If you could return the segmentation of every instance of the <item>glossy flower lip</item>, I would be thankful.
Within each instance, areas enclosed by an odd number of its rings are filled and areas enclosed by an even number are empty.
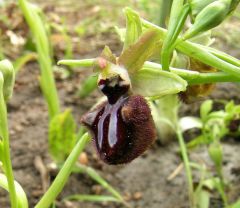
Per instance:
[[[156,138],[156,133],[154,123],[151,114],[151,112],[146,100],[142,96],[136,95],[131,96],[122,96],[117,102],[112,105],[107,102],[102,103],[95,109],[85,114],[82,118],[82,123],[89,129],[93,136],[97,151],[101,159],[108,164],[119,164],[128,163],[143,153],[153,143]]]

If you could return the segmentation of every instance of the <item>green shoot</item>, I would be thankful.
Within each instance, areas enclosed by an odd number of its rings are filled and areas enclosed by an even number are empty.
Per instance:
[[[9,135],[8,130],[7,111],[6,104],[7,100],[11,97],[15,80],[15,72],[11,63],[7,60],[4,60],[0,62],[0,137],[1,145],[0,154],[1,158],[0,158],[3,165],[3,170],[6,176],[7,180],[7,186],[9,191],[10,197],[11,205],[13,208],[17,208],[18,204],[17,195],[15,186],[14,181],[14,177],[12,169],[12,165],[10,157]],[[4,180],[2,183],[4,184]]]
[[[83,150],[87,144],[90,140],[90,138],[88,134],[86,133],[80,138],[78,138],[78,142],[77,143],[65,162],[57,176],[54,181],[50,187],[40,200],[35,207],[35,208],[39,208],[48,207],[52,204],[58,195],[62,190],[68,179],[68,178],[72,171],[73,167],[74,167],[79,155]]]
[[[21,186],[18,182],[14,181],[14,183],[16,191],[17,203],[17,207],[20,208],[28,208],[28,201],[25,193]],[[5,190],[9,191],[8,181],[7,177],[3,174],[0,174],[0,187],[4,188]]]
[[[42,90],[48,105],[49,115],[50,119],[51,119],[55,116],[60,113],[60,107],[56,88],[54,78],[52,66],[50,46],[49,43],[46,30],[42,20],[41,19],[38,12],[37,8],[32,5],[25,0],[19,0],[19,5],[29,26],[34,37],[38,54],[38,60],[40,65],[41,73],[40,82],[41,88]]]

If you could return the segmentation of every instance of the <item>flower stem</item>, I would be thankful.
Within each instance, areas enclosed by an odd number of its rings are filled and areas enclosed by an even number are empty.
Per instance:
[[[6,103],[5,102],[2,90],[0,90],[0,137],[2,140],[2,157],[1,159],[3,163],[3,169],[5,174],[7,178],[9,192],[11,205],[12,208],[16,208],[18,207],[17,200],[16,192],[14,182],[14,178],[12,169],[12,165],[10,157],[9,135],[8,132],[7,113]]]
[[[240,67],[235,64],[228,62],[224,60],[230,60],[229,54],[228,57],[225,57],[223,52],[218,56],[217,50],[211,51],[212,50],[207,50],[206,47],[202,47],[201,45],[187,41],[182,40],[181,38],[177,38],[176,47],[176,49],[183,53],[208,65],[225,72],[237,77],[240,78]],[[142,20],[143,25],[147,28],[154,28],[158,30],[160,35],[163,40],[165,39],[168,31],[143,19]]]
[[[180,127],[177,127],[177,136],[179,143],[183,160],[185,168],[187,180],[188,182],[188,191],[189,195],[190,205],[191,208],[195,208],[194,195],[194,190],[193,186],[192,173],[190,164],[188,156],[187,150],[182,133]]]
[[[76,145],[68,157],[60,171],[56,177],[52,184],[47,191],[40,200],[35,207],[36,208],[47,208],[51,205],[58,195],[62,190],[67,181],[69,176],[71,173],[76,161],[77,161],[79,155],[85,147],[86,145],[90,140],[90,138],[88,134],[86,132],[78,141]]]

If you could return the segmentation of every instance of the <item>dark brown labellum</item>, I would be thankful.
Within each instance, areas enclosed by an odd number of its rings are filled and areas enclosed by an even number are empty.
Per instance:
[[[123,80],[122,80],[120,76],[116,76],[108,79],[103,80],[103,79],[98,82],[98,85],[101,91],[107,96],[108,100],[109,103],[112,104],[116,103],[119,98],[123,95],[126,94],[129,89],[129,85],[125,85]]]
[[[127,96],[126,94],[121,96],[112,104],[108,102],[104,102],[91,111],[85,114],[82,118],[82,122],[91,132],[99,155],[102,160],[109,164],[117,164],[128,163],[140,155],[152,144],[156,137],[156,133],[154,123],[151,114],[151,112],[146,100],[141,96],[137,95]]]

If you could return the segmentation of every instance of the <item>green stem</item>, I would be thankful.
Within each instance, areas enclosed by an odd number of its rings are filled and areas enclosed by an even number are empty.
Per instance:
[[[195,71],[188,70],[184,69],[181,69],[170,67],[170,71],[177,74],[178,75],[187,81],[189,85],[204,84],[210,83],[225,82],[240,82],[240,78],[232,76],[231,74],[228,74],[224,72],[218,72],[202,73]],[[161,70],[162,70],[162,66],[160,64],[147,61],[146,63],[145,61],[144,67],[148,67],[152,69]]]
[[[204,84],[210,83],[227,82],[240,82],[240,78],[233,76],[230,74],[223,72],[218,72],[202,73],[195,71],[170,67],[170,71],[177,74],[178,75],[187,81],[189,85]],[[92,67],[96,59],[94,57],[93,59],[73,60],[62,60],[58,62],[58,64],[69,65],[67,66],[84,67]],[[162,65],[157,63],[147,61],[146,63],[145,61],[144,67],[149,67],[153,68],[157,70],[162,70]]]
[[[223,60],[223,59],[216,56],[210,51],[204,49],[201,45],[188,41],[184,41],[180,38],[177,38],[177,42],[176,49],[185,54],[202,62],[215,68],[230,74],[239,78],[240,78],[240,67],[237,66],[227,62]],[[154,28],[158,30],[161,35],[162,39],[165,39],[167,32],[168,31],[151,23],[143,19],[142,18],[142,22],[145,27],[150,28]]]
[[[177,135],[180,147],[183,160],[185,168],[188,184],[188,190],[190,202],[190,206],[191,208],[195,208],[194,195],[194,190],[193,186],[192,173],[190,164],[188,156],[187,150],[182,133],[180,127],[177,127]]]
[[[52,184],[47,191],[40,200],[35,207],[36,208],[47,208],[51,205],[58,195],[62,190],[68,179],[68,178],[72,171],[72,169],[74,166],[77,160],[79,155],[85,147],[86,145],[90,140],[90,138],[88,134],[86,133],[79,139],[76,145],[65,162],[63,166],[58,174]]]
[[[159,19],[159,26],[162,27],[166,28],[166,22],[169,15],[171,9],[172,3],[173,0],[160,0],[159,6],[160,4]]]
[[[17,197],[14,182],[14,177],[13,173],[11,160],[10,155],[9,135],[8,132],[7,113],[6,105],[3,94],[2,90],[0,90],[0,139],[2,139],[2,157],[3,167],[6,177],[7,177],[8,185],[9,192],[11,205],[12,208],[17,208],[18,206],[17,201]],[[0,75],[2,75],[1,72]]]
[[[161,55],[161,61],[163,68],[163,70],[169,70],[169,66],[171,57],[171,55],[176,45],[176,40],[183,28],[185,22],[190,10],[190,7],[187,5],[183,6],[183,1],[181,0],[176,0],[172,2],[174,3],[173,4],[171,12],[170,21],[166,37],[163,43]]]

